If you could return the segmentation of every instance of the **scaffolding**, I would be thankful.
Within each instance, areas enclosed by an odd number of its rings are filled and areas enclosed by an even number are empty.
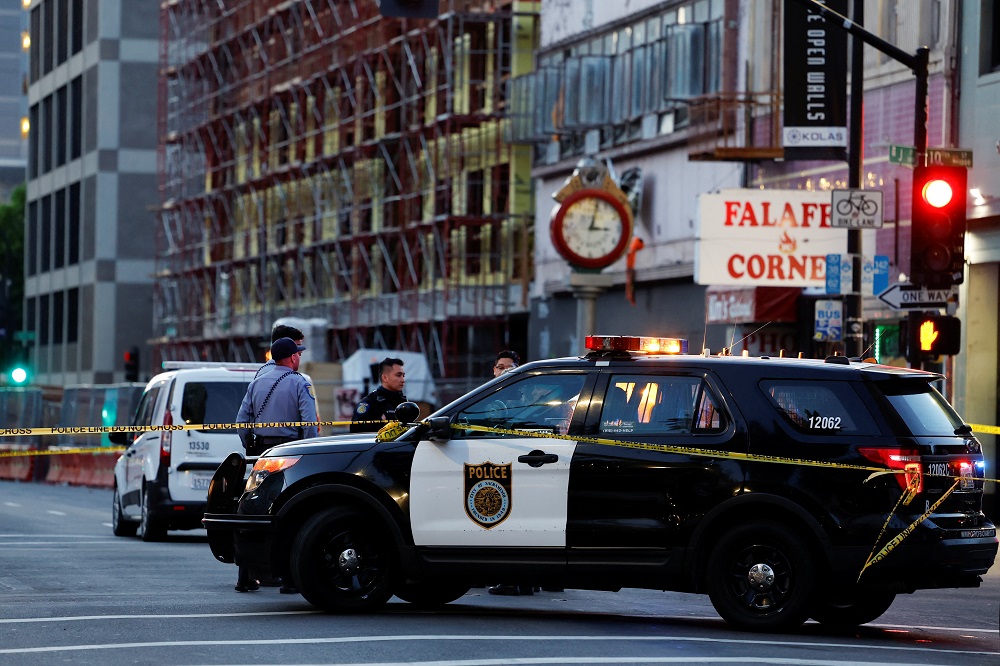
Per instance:
[[[161,197],[157,233],[153,346],[159,360],[260,361],[260,346],[275,318],[290,316],[326,319],[328,352],[335,361],[362,347],[398,348],[425,353],[438,375],[456,377],[481,371],[481,355],[494,353],[507,336],[510,317],[527,312],[534,202],[530,183],[531,147],[507,144],[506,92],[512,77],[532,70],[541,3],[510,0],[442,0],[439,19],[428,21],[383,19],[374,0],[169,0],[161,4],[161,29],[158,172]]]

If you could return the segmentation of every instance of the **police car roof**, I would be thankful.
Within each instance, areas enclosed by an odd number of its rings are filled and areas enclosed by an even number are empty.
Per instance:
[[[634,363],[642,365],[667,365],[677,367],[697,367],[725,372],[743,368],[761,372],[766,368],[777,370],[784,376],[803,371],[813,374],[826,374],[843,376],[844,372],[860,373],[869,379],[909,378],[931,381],[943,379],[942,374],[915,369],[885,365],[874,362],[838,356],[816,359],[764,355],[760,356],[674,354],[615,351],[611,352],[591,352],[584,356],[555,358],[530,362],[520,366],[509,374],[524,374],[551,367],[579,368],[581,363]]]

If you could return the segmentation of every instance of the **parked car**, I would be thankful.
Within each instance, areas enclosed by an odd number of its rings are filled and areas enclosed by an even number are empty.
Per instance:
[[[135,433],[117,431],[111,435],[111,441],[128,447],[115,464],[112,516],[113,533],[118,536],[131,536],[138,532],[144,541],[160,540],[167,531],[200,528],[207,501],[207,491],[214,472],[228,455],[243,448],[237,432],[230,429],[198,429],[174,431],[158,430]],[[165,372],[155,376],[148,382],[130,425],[136,426],[194,424],[222,424],[234,422],[244,395],[260,364],[165,362]]]
[[[244,458],[233,453],[213,478],[205,522],[213,555],[264,575],[290,578],[308,602],[330,611],[369,611],[394,595],[414,603],[443,604],[461,597],[469,588],[497,582],[599,590],[633,587],[707,594],[723,619],[744,629],[783,631],[810,618],[838,627],[861,625],[883,615],[898,594],[939,587],[978,587],[999,549],[995,526],[982,512],[985,467],[980,442],[933,385],[941,375],[834,356],[824,360],[683,354],[687,346],[678,340],[594,335],[587,356],[531,362],[488,383],[385,442],[371,435],[317,438],[275,447],[258,459],[244,485]],[[416,419],[415,405],[404,403],[395,412],[403,423]],[[888,550],[891,540],[906,531],[908,536]]]

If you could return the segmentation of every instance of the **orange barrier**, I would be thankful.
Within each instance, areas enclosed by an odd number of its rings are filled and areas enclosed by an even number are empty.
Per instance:
[[[81,467],[82,471],[78,482],[83,486],[103,488],[112,488],[114,484],[114,467],[118,457],[118,453],[97,453],[82,456]]]
[[[13,457],[6,457],[0,458],[0,479],[6,480],[25,481],[29,481],[33,479],[34,463],[34,456],[17,456]],[[12,447],[5,447],[1,450],[8,451],[23,451],[30,450],[16,446]]]

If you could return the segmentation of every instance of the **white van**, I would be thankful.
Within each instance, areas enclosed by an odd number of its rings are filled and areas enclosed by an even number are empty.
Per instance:
[[[150,431],[138,433],[114,432],[110,437],[113,442],[128,446],[115,465],[112,519],[113,533],[117,536],[132,536],[138,532],[144,541],[153,541],[163,538],[167,530],[200,528],[206,505],[208,486],[216,469],[230,453],[244,450],[236,430],[206,429],[208,430]],[[130,425],[218,424],[235,422],[243,397],[260,364],[180,362],[164,362],[166,371],[153,377],[146,387]]]

